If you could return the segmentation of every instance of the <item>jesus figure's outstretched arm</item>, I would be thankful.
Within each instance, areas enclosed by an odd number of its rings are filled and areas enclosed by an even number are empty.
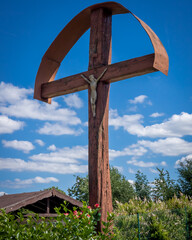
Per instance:
[[[81,74],[81,76],[84,80],[90,84],[92,83],[85,77],[85,76]]]
[[[99,77],[98,76],[97,82],[101,79],[107,70],[107,68],[104,69],[104,70]]]

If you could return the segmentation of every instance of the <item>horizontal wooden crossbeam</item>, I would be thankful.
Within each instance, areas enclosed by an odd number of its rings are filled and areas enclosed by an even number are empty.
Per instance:
[[[97,78],[104,70],[107,66],[107,71],[100,81],[102,81],[110,83],[137,76],[138,76],[158,71],[153,65],[154,61],[155,54],[148,55],[132,59],[120,62],[106,66],[98,67],[94,69],[81,73],[43,84],[41,86],[41,96],[45,99],[68,94],[87,89],[89,84],[81,77],[82,74],[87,77],[92,74]]]

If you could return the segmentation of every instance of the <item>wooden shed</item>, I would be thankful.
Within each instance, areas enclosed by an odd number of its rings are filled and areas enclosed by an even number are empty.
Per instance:
[[[0,197],[0,208],[4,208],[8,214],[9,212],[16,213],[19,209],[23,208],[35,212],[33,213],[37,213],[41,216],[48,217],[52,217],[56,216],[56,214],[54,208],[56,207],[60,207],[60,206],[65,200],[68,204],[68,209],[72,209],[74,206],[77,207],[82,207],[83,205],[80,201],[76,200],[53,188],[53,189],[34,192],[23,193],[17,194],[4,195]]]

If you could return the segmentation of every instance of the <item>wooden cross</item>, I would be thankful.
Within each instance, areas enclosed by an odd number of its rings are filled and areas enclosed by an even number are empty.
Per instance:
[[[72,19],[60,33],[51,45],[43,57],[36,77],[34,98],[46,102],[51,103],[51,98],[62,95],[72,93],[86,89],[88,89],[89,97],[89,188],[89,204],[93,207],[97,202],[101,207],[101,220],[106,222],[107,216],[107,212],[112,212],[112,200],[109,163],[108,142],[108,125],[109,97],[110,83],[129,78],[157,71],[167,74],[168,70],[168,56],[162,44],[156,34],[141,20],[120,4],[115,2],[107,2],[94,5],[85,9]],[[111,65],[111,32],[112,14],[130,13],[136,18],[147,33],[154,47],[154,53],[148,55],[117,63]],[[77,41],[90,27],[89,65],[88,71],[53,81],[61,62],[72,47]],[[97,84],[97,99],[95,105],[95,114],[90,100],[91,96],[90,82],[84,81],[92,74],[96,80],[103,72],[103,74]],[[102,226],[100,221],[99,228],[100,231]]]

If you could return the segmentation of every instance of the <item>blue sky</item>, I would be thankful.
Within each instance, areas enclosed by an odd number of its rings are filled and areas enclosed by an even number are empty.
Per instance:
[[[1,2],[0,17],[0,70],[1,74],[0,85],[0,193],[14,193],[40,190],[54,185],[66,191],[75,181],[74,175],[86,176],[87,172],[87,160],[88,130],[87,126],[88,112],[88,95],[86,91],[55,98],[51,105],[46,104],[33,99],[33,90],[37,71],[43,55],[52,42],[69,21],[84,8],[102,1],[78,1],[40,0],[16,1],[10,0]],[[157,174],[156,167],[163,168],[169,171],[172,178],[177,179],[177,162],[192,157],[192,114],[191,110],[192,100],[192,79],[191,63],[192,45],[191,14],[192,4],[191,0],[160,1],[123,0],[118,1],[150,26],[158,36],[168,52],[170,64],[168,77],[159,72],[129,79],[111,84],[110,97],[109,138],[110,164],[118,168],[127,179],[134,181],[136,171],[140,170],[147,175],[149,181],[153,181]],[[118,62],[152,53],[153,49],[147,35],[130,14],[113,16],[112,41],[112,63]],[[65,58],[57,74],[57,79],[87,70],[88,64],[89,40],[89,30],[77,43]]]

